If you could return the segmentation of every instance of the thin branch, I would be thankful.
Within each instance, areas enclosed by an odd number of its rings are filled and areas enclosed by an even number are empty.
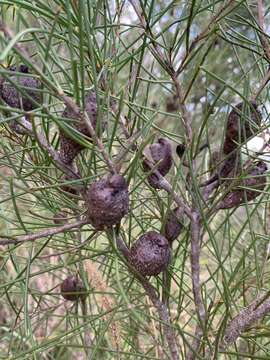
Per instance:
[[[160,174],[160,172],[155,169],[154,169],[153,165],[149,160],[145,159],[144,160],[144,161],[149,168],[152,174],[154,174],[158,182],[159,187],[166,191],[169,195],[171,195],[173,199],[176,203],[185,213],[191,220],[192,217],[192,213],[190,208],[189,207],[173,189],[172,185]]]
[[[58,227],[53,227],[39,232],[26,235],[17,236],[16,238],[12,239],[8,239],[2,240],[0,241],[0,245],[4,245],[17,244],[35,240],[46,237],[58,234],[74,228],[78,228],[83,226],[84,225],[89,223],[88,219],[84,219],[70,224],[69,223]]]
[[[177,70],[176,71],[176,77],[178,77],[184,68],[185,62],[189,55],[197,46],[203,39],[205,39],[212,30],[215,24],[218,22],[219,18],[225,10],[231,6],[236,1],[234,0],[229,0],[228,3],[225,3],[216,14],[212,18],[209,22],[204,30],[199,34],[196,37],[192,42],[184,55],[180,64]]]
[[[258,0],[257,3],[258,22],[261,32],[259,35],[260,41],[262,45],[265,55],[269,62],[270,64],[270,45],[268,40],[264,33],[265,31],[264,13],[264,9],[262,0]],[[252,100],[256,100],[266,86],[270,80],[270,67],[267,72],[261,81],[259,87],[256,91],[254,95],[252,96]]]
[[[270,299],[269,294],[260,295],[248,306],[241,311],[238,315],[234,317],[226,328],[224,337],[223,342],[220,347],[223,350],[231,344],[235,342],[241,334],[251,326],[257,321],[261,319],[270,312]]]
[[[23,118],[20,120],[20,124],[26,129],[29,136],[34,137],[35,137],[42,148],[47,151],[58,166],[68,175],[74,177],[74,176],[78,179],[80,179],[80,175],[77,173],[73,167],[68,165],[63,162],[62,163],[61,157],[60,157],[58,152],[49,144],[44,135],[40,132],[38,132],[34,131],[32,124],[27,120]]]
[[[262,0],[258,0],[257,3],[258,21],[260,29],[262,32],[263,33],[259,33],[260,40],[263,47],[263,49],[267,58],[269,61],[270,63],[270,45],[267,38],[264,34],[265,30],[264,11],[263,2]]]

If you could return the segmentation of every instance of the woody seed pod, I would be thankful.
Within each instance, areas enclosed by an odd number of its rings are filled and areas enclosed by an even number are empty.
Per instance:
[[[127,184],[123,176],[116,174],[102,178],[102,179],[91,184],[86,195],[86,201],[88,209],[88,215],[90,223],[98,230],[102,230],[106,227],[110,227],[119,223],[124,216],[128,213],[129,207],[129,197]]]
[[[12,81],[28,95],[22,95],[12,83],[5,79],[2,79],[1,83],[1,87],[0,91],[1,97],[10,107],[14,108],[18,108],[22,109],[26,111],[31,111],[38,106],[33,102],[41,103],[41,94],[40,89],[41,85],[40,81],[36,78],[30,75],[29,71],[27,66],[21,65],[18,70],[14,67],[9,68],[10,71],[17,71],[26,75],[14,74],[9,77],[11,81]]]
[[[72,301],[77,301],[80,299],[84,300],[87,295],[86,294],[86,289],[83,284],[81,280],[78,277],[74,276],[68,276],[61,284],[60,289],[62,297],[67,300]]]
[[[169,215],[167,218],[165,225],[164,234],[169,243],[172,243],[180,234],[182,230],[183,226],[182,221],[181,223],[182,213],[179,207],[176,207]]]
[[[158,163],[157,170],[164,177],[169,171],[172,165],[173,161],[172,154],[172,150],[170,142],[164,138],[159,138],[157,143],[152,144],[147,146],[145,150],[145,155],[146,153],[148,158],[154,165]],[[155,174],[150,174],[148,177],[148,181],[151,186],[156,189],[160,188],[158,183],[158,179],[156,178]],[[150,171],[149,167],[144,160],[143,165],[144,171],[146,172]]]
[[[60,129],[60,156],[62,161],[67,164],[71,164],[74,159],[84,147],[69,136]],[[96,94],[91,90],[85,97],[85,110],[89,118],[94,129],[100,131],[100,133],[104,131],[107,123],[103,120],[98,124],[97,113],[97,109]],[[71,119],[71,125],[73,125],[75,129],[87,137],[91,138],[89,131],[85,122],[77,118],[77,114],[71,109],[66,107],[62,115],[63,118]],[[99,130],[96,126],[99,125]]]
[[[249,201],[253,200],[261,194],[261,191],[263,191],[266,185],[266,176],[262,176],[267,170],[267,166],[262,160],[255,165],[255,167],[251,168],[248,174],[248,178],[241,180],[240,186],[239,185],[229,193],[225,197],[218,206],[218,209],[228,209],[239,206],[245,203],[246,200]],[[245,187],[246,189],[242,188]]]
[[[261,114],[258,109],[257,102],[253,101],[247,106],[250,112],[250,116],[247,120],[247,115],[243,113],[244,108],[244,104],[240,103],[230,112],[227,123],[225,139],[223,147],[224,154],[230,154],[238,145],[243,143],[250,138],[257,128],[261,123]]]
[[[171,251],[170,246],[168,240],[164,236],[159,233],[155,231],[149,231],[141,236],[132,246],[130,250],[129,259],[130,264],[141,274],[144,276],[157,276],[158,274],[166,269],[170,261],[171,255]]]

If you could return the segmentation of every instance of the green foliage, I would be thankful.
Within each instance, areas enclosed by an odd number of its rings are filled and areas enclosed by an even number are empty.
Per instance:
[[[0,0],[0,31],[4,23],[14,34],[9,38],[2,31],[0,39],[0,77],[9,79],[8,66],[26,64],[30,72],[41,81],[43,101],[30,115],[34,134],[42,132],[55,151],[59,151],[59,128],[85,147],[74,162],[82,178],[64,178],[64,172],[36,137],[16,133],[11,127],[12,122],[26,115],[23,110],[11,108],[1,100],[0,177],[0,239],[10,239],[55,227],[53,217],[62,210],[67,211],[69,223],[85,217],[86,209],[82,193],[72,194],[63,189],[63,184],[82,189],[108,173],[108,165],[95,141],[75,130],[70,120],[62,116],[65,106],[63,95],[71,97],[80,108],[84,109],[84,96],[91,89],[97,94],[98,118],[107,120],[107,128],[101,137],[105,150],[116,166],[121,165],[121,172],[129,183],[130,212],[122,221],[119,232],[129,246],[147,231],[162,231],[169,211],[175,207],[173,194],[151,188],[142,167],[142,155],[147,145],[162,137],[170,138],[174,153],[174,164],[166,178],[184,203],[199,209],[202,220],[202,235],[200,265],[201,291],[208,320],[203,330],[203,342],[195,359],[203,359],[209,347],[221,359],[270,359],[269,338],[270,324],[267,316],[247,329],[236,343],[222,351],[219,346],[228,322],[262,290],[268,289],[269,277],[268,261],[269,225],[268,185],[260,197],[236,209],[216,211],[219,197],[230,191],[226,182],[213,192],[206,204],[203,198],[201,184],[209,178],[209,160],[213,152],[222,146],[226,122],[231,107],[242,101],[249,101],[255,94],[263,115],[263,124],[253,136],[259,135],[268,127],[269,91],[267,86],[257,95],[258,88],[270,65],[260,40],[261,31],[257,20],[257,1],[210,1],[202,0],[182,1],[156,0],[136,2],[138,13],[146,22],[144,29],[132,5],[133,1],[35,0]],[[80,229],[76,228],[30,242],[14,245],[0,245],[0,359],[171,359],[159,316],[140,283],[129,270],[117,248],[113,232],[98,232],[88,224]],[[173,255],[168,271],[150,280],[168,307],[179,348],[180,358],[185,360],[193,340],[195,327],[199,323],[192,291],[192,270],[189,259],[191,235],[189,218],[185,215],[182,233],[173,244]],[[69,274],[79,274],[88,290],[87,304],[68,303],[61,298],[59,284]],[[182,109],[184,103],[188,112],[193,136],[190,144]],[[177,74],[177,80],[181,87],[183,100],[181,105],[170,71],[172,65]],[[174,149],[181,143],[188,144],[184,157],[179,159]],[[269,5],[265,2],[265,26],[269,28]],[[25,89],[17,87],[23,97]]]

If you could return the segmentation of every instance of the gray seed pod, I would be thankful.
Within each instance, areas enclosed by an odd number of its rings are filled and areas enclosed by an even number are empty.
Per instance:
[[[182,218],[182,212],[179,207],[176,207],[168,216],[166,221],[164,230],[164,234],[169,243],[172,243],[180,234],[183,228],[183,224],[181,220]]]
[[[77,301],[80,299],[84,300],[87,295],[85,294],[86,290],[87,289],[84,287],[82,282],[78,277],[74,276],[68,276],[61,284],[60,289],[62,297],[70,301]]]
[[[172,148],[170,143],[167,139],[163,138],[159,138],[157,143],[152,144],[147,146],[145,150],[145,154],[149,152],[148,159],[154,164],[159,163],[157,169],[162,176],[165,176],[169,171],[172,165],[173,161],[172,152]],[[158,182],[158,180],[154,173],[148,176],[148,181],[151,186],[156,189],[160,188]],[[147,164],[143,161],[143,167],[145,172],[149,172],[149,168]]]
[[[23,73],[26,75],[10,75],[10,79],[17,84],[18,88],[22,88],[22,90],[29,96],[25,96],[20,93],[13,84],[6,79],[2,79],[0,91],[1,97],[10,107],[22,109],[26,111],[30,111],[34,110],[37,106],[34,102],[40,104],[42,100],[42,96],[40,90],[41,86],[41,82],[36,78],[32,77],[28,71],[28,69],[25,65],[21,65],[17,72]],[[12,71],[16,71],[16,66],[9,69]]]
[[[91,184],[86,196],[86,201],[88,209],[88,214],[89,220],[95,229],[102,230],[106,227],[110,227],[120,222],[123,217],[128,213],[129,207],[129,197],[127,184],[123,176],[119,175],[111,175]]]
[[[74,159],[84,147],[71,138],[60,129],[60,156],[63,162],[67,164],[71,164]],[[92,90],[85,96],[85,110],[90,120],[92,125],[96,130],[98,122],[97,119],[97,108],[96,95]],[[76,113],[70,108],[66,107],[62,115],[63,118],[67,118],[72,120],[71,123],[77,131],[90,138],[92,138],[87,127],[84,121],[78,120]],[[101,133],[105,130],[106,126],[106,122],[102,119],[99,124],[100,127],[99,132]]]
[[[228,209],[239,206],[245,203],[246,200],[249,201],[253,200],[261,194],[261,191],[263,191],[266,185],[266,176],[259,176],[264,174],[267,170],[267,165],[262,161],[258,162],[250,171],[247,179],[242,180],[240,185],[227,194],[225,198],[221,202],[218,206],[218,209]],[[244,189],[240,187],[250,188],[252,189]]]
[[[167,268],[171,258],[171,251],[170,246],[168,240],[164,236],[159,233],[155,231],[149,231],[141,236],[132,246],[130,250],[129,259],[130,264],[140,273],[144,276],[156,276]]]

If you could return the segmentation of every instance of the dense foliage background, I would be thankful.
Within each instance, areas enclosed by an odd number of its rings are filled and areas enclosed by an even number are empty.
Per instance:
[[[268,148],[269,96],[268,85],[270,57],[269,33],[270,19],[268,2],[245,0],[215,1],[199,0],[181,1],[153,0],[137,1],[29,0],[0,1],[0,75],[8,80],[10,65],[26,64],[42,84],[43,101],[31,114],[33,136],[16,133],[10,124],[26,115],[23,110],[10,108],[1,100],[0,177],[0,359],[188,359],[270,359],[269,343],[270,323],[266,312],[243,329],[231,345],[223,341],[231,319],[261,295],[267,303],[269,284],[269,223],[268,185],[260,197],[236,209],[217,210],[217,201],[225,186],[211,192],[210,198],[204,199],[201,184],[210,177],[209,162],[212,154],[222,146],[228,114],[236,103],[256,99],[263,117],[262,125],[254,135],[249,149],[265,152],[266,162]],[[63,184],[75,187],[87,186],[108,172],[108,164],[101,147],[115,165],[121,165],[121,172],[129,182],[130,210],[121,225],[120,234],[129,246],[142,234],[149,230],[164,231],[164,223],[169,209],[175,207],[175,192],[188,208],[200,214],[201,223],[199,243],[192,235],[192,219],[185,214],[182,234],[174,241],[171,265],[165,273],[149,279],[170,316],[171,327],[179,355],[173,354],[157,308],[147,290],[128,267],[117,247],[114,232],[97,231],[89,224],[29,241],[27,235],[56,227],[53,221],[55,215],[64,210],[68,213],[68,224],[85,217],[86,207],[82,196],[64,191]],[[98,144],[76,131],[61,116],[69,97],[83,110],[84,95],[91,88],[97,93],[98,114],[109,123]],[[169,191],[152,189],[142,168],[142,155],[145,147],[160,137],[171,139],[175,164],[166,178],[173,188]],[[68,178],[36,134],[41,134],[56,153],[59,149],[59,128],[87,147],[76,159],[76,168],[80,171],[81,179]],[[59,287],[62,280],[69,274],[78,274],[89,292],[85,304],[68,302],[61,297]],[[194,261],[199,265],[201,304],[194,300]],[[186,144],[186,155],[180,159],[174,149],[180,144]],[[243,161],[258,156],[243,145]],[[26,235],[26,242],[2,243]],[[200,304],[205,309],[206,317],[200,317]],[[195,254],[193,245],[199,245]]]

